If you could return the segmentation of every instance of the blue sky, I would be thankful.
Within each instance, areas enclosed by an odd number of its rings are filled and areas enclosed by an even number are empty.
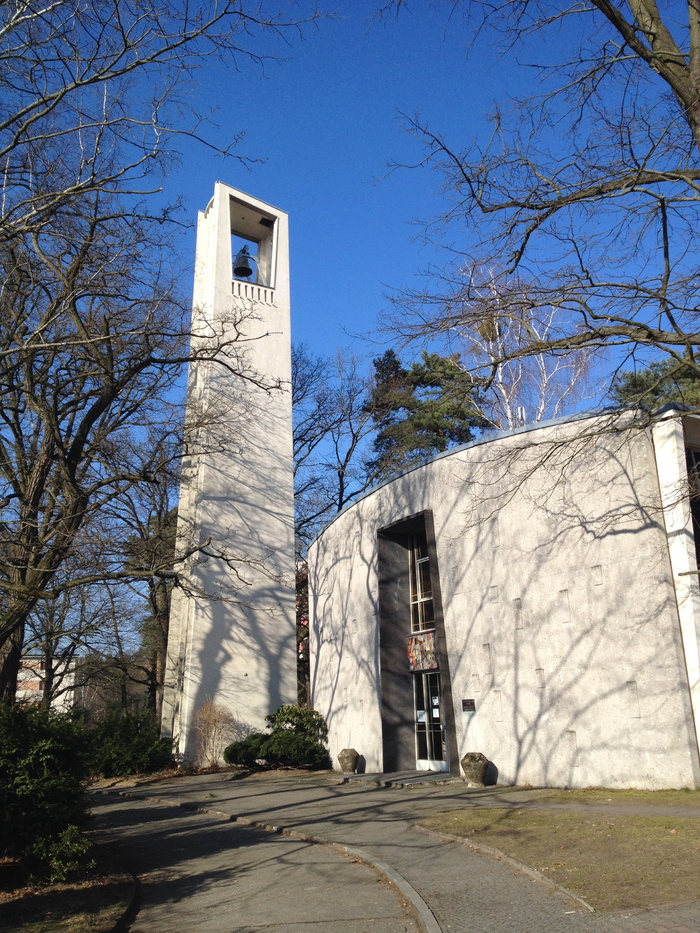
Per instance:
[[[373,22],[378,0],[341,0],[333,17],[304,28],[303,38],[256,47],[285,60],[267,62],[263,70],[242,60],[239,72],[213,63],[198,71],[198,99],[215,103],[222,135],[246,132],[238,152],[264,161],[247,168],[200,149],[188,149],[182,164],[169,180],[170,193],[183,193],[189,218],[205,207],[219,179],[285,210],[290,214],[293,340],[307,343],[315,352],[330,353],[340,344],[371,355],[384,349],[349,336],[371,332],[389,291],[416,282],[415,276],[437,258],[433,250],[420,241],[420,221],[439,214],[443,203],[437,173],[426,169],[387,171],[389,162],[417,162],[423,154],[420,145],[402,129],[401,113],[420,116],[456,142],[486,132],[486,117],[495,99],[522,92],[522,83],[532,72],[499,55],[493,44],[481,41],[470,51],[470,32],[461,15],[450,15],[449,4],[433,6],[419,0],[399,15]],[[183,266],[192,267],[194,242],[192,234],[184,245]]]

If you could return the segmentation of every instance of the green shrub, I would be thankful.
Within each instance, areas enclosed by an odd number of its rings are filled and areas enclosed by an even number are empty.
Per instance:
[[[265,718],[270,724],[271,734],[255,733],[243,740],[230,744],[224,751],[223,757],[228,764],[254,768],[256,761],[262,760],[287,767],[302,767],[323,768],[331,766],[329,756],[323,744],[327,736],[328,729],[323,717],[314,710],[294,705],[285,705]]]
[[[317,740],[290,730],[281,730],[268,737],[263,748],[263,757],[268,760],[289,767],[311,767],[315,769],[329,767],[330,763],[328,752]]]
[[[96,724],[91,731],[91,760],[92,772],[108,777],[139,773],[148,773],[168,767],[172,762],[172,743],[170,739],[161,738],[159,725],[153,716],[145,713],[120,715],[116,713],[107,716]]]
[[[92,846],[89,840],[83,836],[78,825],[69,825],[56,837],[38,837],[24,854],[23,860],[30,877],[39,877],[53,883],[64,883],[79,874],[95,867],[95,861],[88,858]]]
[[[270,736],[263,733],[253,733],[242,740],[232,743],[225,748],[223,754],[224,760],[227,764],[248,767],[253,767],[257,759],[264,759],[263,748]]]
[[[328,733],[328,728],[323,716],[314,710],[306,707],[291,704],[282,706],[275,713],[265,716],[273,733],[283,730],[291,730],[296,733],[322,743],[326,741]]]
[[[36,877],[66,876],[84,862],[87,844],[78,834],[86,819],[86,797],[83,782],[89,773],[87,731],[69,716],[46,713],[37,708],[10,707],[0,704],[0,855],[16,859],[26,871]]]

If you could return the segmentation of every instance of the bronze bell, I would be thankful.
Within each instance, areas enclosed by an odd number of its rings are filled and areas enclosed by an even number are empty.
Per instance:
[[[249,278],[253,273],[253,269],[250,262],[251,258],[247,246],[243,246],[235,258],[233,272],[234,276],[241,278]]]

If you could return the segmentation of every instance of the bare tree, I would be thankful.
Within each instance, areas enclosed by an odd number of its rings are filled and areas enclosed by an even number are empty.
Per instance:
[[[552,308],[539,308],[525,320],[515,319],[504,313],[497,288],[492,280],[476,290],[480,297],[484,315],[478,327],[456,327],[449,344],[460,348],[465,367],[486,375],[487,390],[481,396],[482,413],[495,427],[510,429],[564,415],[585,398],[595,396],[597,387],[591,377],[592,352],[586,347],[558,355],[544,354],[521,356],[517,353],[533,339],[544,342],[556,324],[557,310]]]
[[[41,657],[42,706],[47,709],[66,694],[83,697],[106,682],[119,683],[121,693],[133,672],[142,683],[145,679],[137,674],[134,665],[140,648],[140,628],[143,601],[125,585],[103,584],[74,586],[61,591],[54,599],[44,599],[37,603],[27,620],[24,648],[25,655]],[[75,561],[71,558],[58,574],[71,579],[79,576],[84,570],[75,566]]]
[[[42,596],[49,595],[53,577],[70,554],[79,529],[87,517],[128,486],[158,469],[151,450],[143,459],[122,456],[128,428],[137,418],[145,424],[156,416],[154,401],[171,387],[176,376],[175,359],[185,357],[185,345],[172,334],[183,331],[173,282],[152,267],[153,256],[147,227],[123,216],[99,194],[61,211],[62,229],[46,227],[32,235],[30,245],[15,241],[4,248],[5,280],[1,300],[2,335],[0,339],[0,486],[3,508],[0,529],[0,575],[3,587],[0,639],[3,670],[0,679],[3,695],[11,695],[26,617]],[[138,254],[133,236],[142,237],[146,249]]]
[[[104,606],[91,604],[92,593],[86,589],[79,591],[64,592],[54,600],[40,602],[29,616],[23,650],[26,656],[41,657],[41,706],[47,710],[60,698],[74,691],[76,686],[75,667],[77,660],[90,642],[91,636],[99,631],[100,639],[109,620],[103,612]]]
[[[149,704],[156,716],[160,717],[165,669],[172,589],[176,581],[179,565],[176,543],[177,511],[177,499],[179,484],[178,454],[181,448],[169,438],[173,461],[159,472],[155,482],[138,484],[114,502],[110,510],[118,520],[118,526],[126,536],[122,543],[126,569],[132,572],[148,608],[141,629],[141,650],[144,655],[143,675],[148,688]]]
[[[250,728],[237,720],[227,707],[207,699],[197,710],[194,717],[194,727],[198,740],[198,759],[201,765],[214,769],[220,763],[226,746],[235,741],[243,740],[250,732]]]
[[[182,81],[209,56],[261,58],[255,50],[259,32],[299,26],[259,7],[249,11],[240,0],[136,4],[112,0],[80,5],[64,0],[43,4],[23,0],[0,6],[0,172],[0,263],[3,275],[0,296],[0,698],[12,702],[27,619],[41,600],[54,600],[67,589],[133,574],[133,569],[97,566],[75,578],[59,575],[85,522],[137,485],[152,482],[173,456],[169,448],[144,443],[162,423],[179,420],[171,401],[184,363],[195,355],[258,382],[260,378],[247,367],[234,322],[222,322],[218,333],[203,324],[196,334],[189,334],[189,309],[179,289],[174,214],[157,195],[160,174],[167,168],[174,135],[201,136],[202,119],[186,107]]]
[[[375,429],[368,403],[370,380],[362,371],[362,363],[357,357],[339,351],[334,359],[313,355],[304,344],[293,348],[292,396],[294,419],[295,516],[295,528],[298,552],[302,553],[320,527],[354,498],[370,486],[376,477],[365,468],[366,442]]]
[[[3,179],[1,238],[32,233],[45,222],[51,223],[57,208],[91,192],[153,191],[154,169],[167,167],[174,136],[189,136],[210,144],[206,134],[207,119],[193,109],[186,89],[194,73],[207,59],[217,55],[237,70],[246,59],[262,64],[270,54],[263,38],[284,37],[315,16],[314,10],[289,17],[289,4],[246,3],[241,0],[200,0],[194,4],[179,0],[153,0],[146,5],[122,0],[99,0],[81,5],[72,0],[16,0],[2,5],[0,16],[0,88],[3,104],[0,116],[0,163]],[[230,152],[238,139],[236,134],[218,147]]]
[[[366,457],[369,439],[375,432],[369,401],[371,381],[362,371],[362,363],[350,354],[338,351],[334,359],[312,353],[305,344],[292,346],[293,445],[295,480],[295,543],[297,555],[296,592],[297,688],[298,702],[303,705],[309,700],[309,649],[308,573],[305,557],[307,547],[316,534],[354,497],[369,487],[376,477],[367,470]]]
[[[556,66],[531,69],[540,79],[533,97],[512,101],[493,115],[491,136],[484,144],[451,142],[420,120],[410,126],[427,148],[425,158],[443,173],[450,208],[432,230],[446,223],[453,241],[459,235],[458,258],[422,290],[409,291],[398,298],[399,310],[389,324],[407,339],[446,338],[458,331],[476,334],[486,321],[497,321],[502,331],[516,330],[520,337],[481,362],[484,386],[497,380],[502,362],[528,358],[559,358],[575,350],[609,348],[612,365],[627,366],[638,355],[661,354],[678,365],[697,367],[695,356],[700,345],[697,228],[700,217],[700,3],[658,7],[655,0],[597,1],[561,5],[544,0],[486,3],[474,1],[450,4],[466,13],[479,42],[493,29],[509,53],[542,50],[548,37],[569,43],[568,57]],[[502,267],[494,278],[489,271],[494,260]],[[484,294],[493,285],[495,300]]]

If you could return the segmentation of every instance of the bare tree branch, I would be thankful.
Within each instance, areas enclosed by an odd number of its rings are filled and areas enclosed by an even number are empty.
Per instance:
[[[214,0],[135,3],[130,0],[100,0],[79,6],[69,0],[13,0],[0,6],[0,383],[0,698],[12,701],[27,620],[39,603],[100,580],[171,579],[175,569],[117,566],[105,558],[63,574],[86,522],[94,522],[139,487],[153,483],[173,453],[161,444],[147,445],[163,424],[179,429],[182,367],[191,358],[224,368],[268,391],[276,391],[247,363],[245,325],[252,311],[242,303],[232,307],[229,319],[206,325],[196,313],[190,329],[188,301],[181,295],[174,235],[180,230],[176,206],[165,206],[158,195],[161,180],[173,158],[173,141],[183,133],[229,153],[236,139],[207,143],[207,118],[190,108],[185,86],[200,65],[215,56],[236,68],[245,58],[262,66],[271,48],[266,39],[282,40],[316,15],[313,9],[290,20],[287,4],[248,4],[241,0]],[[194,414],[183,430],[187,447],[199,444],[198,419],[217,415],[213,411]],[[215,541],[206,543],[207,554],[234,564],[242,555],[223,554]],[[182,559],[190,558],[203,545],[196,541]]]
[[[518,327],[521,339],[481,362],[474,375],[492,386],[502,365],[519,360],[563,359],[570,353],[608,351],[609,366],[662,355],[692,369],[700,342],[700,292],[696,230],[700,219],[700,14],[696,0],[688,4],[686,22],[651,0],[595,0],[563,6],[542,0],[484,3],[450,3],[477,22],[480,41],[493,29],[508,50],[526,48],[535,37],[539,43],[564,19],[568,20],[566,59],[554,67],[539,67],[537,95],[514,100],[493,115],[493,131],[487,143],[462,145],[446,139],[423,121],[411,120],[408,128],[426,145],[426,158],[443,176],[448,209],[426,229],[428,238],[448,241],[448,261],[441,270],[429,270],[427,287],[398,294],[385,326],[408,341],[474,341],[485,321],[497,319],[503,331]],[[498,273],[485,278],[482,270],[497,267]],[[496,292],[493,299],[485,297],[486,286]]]

